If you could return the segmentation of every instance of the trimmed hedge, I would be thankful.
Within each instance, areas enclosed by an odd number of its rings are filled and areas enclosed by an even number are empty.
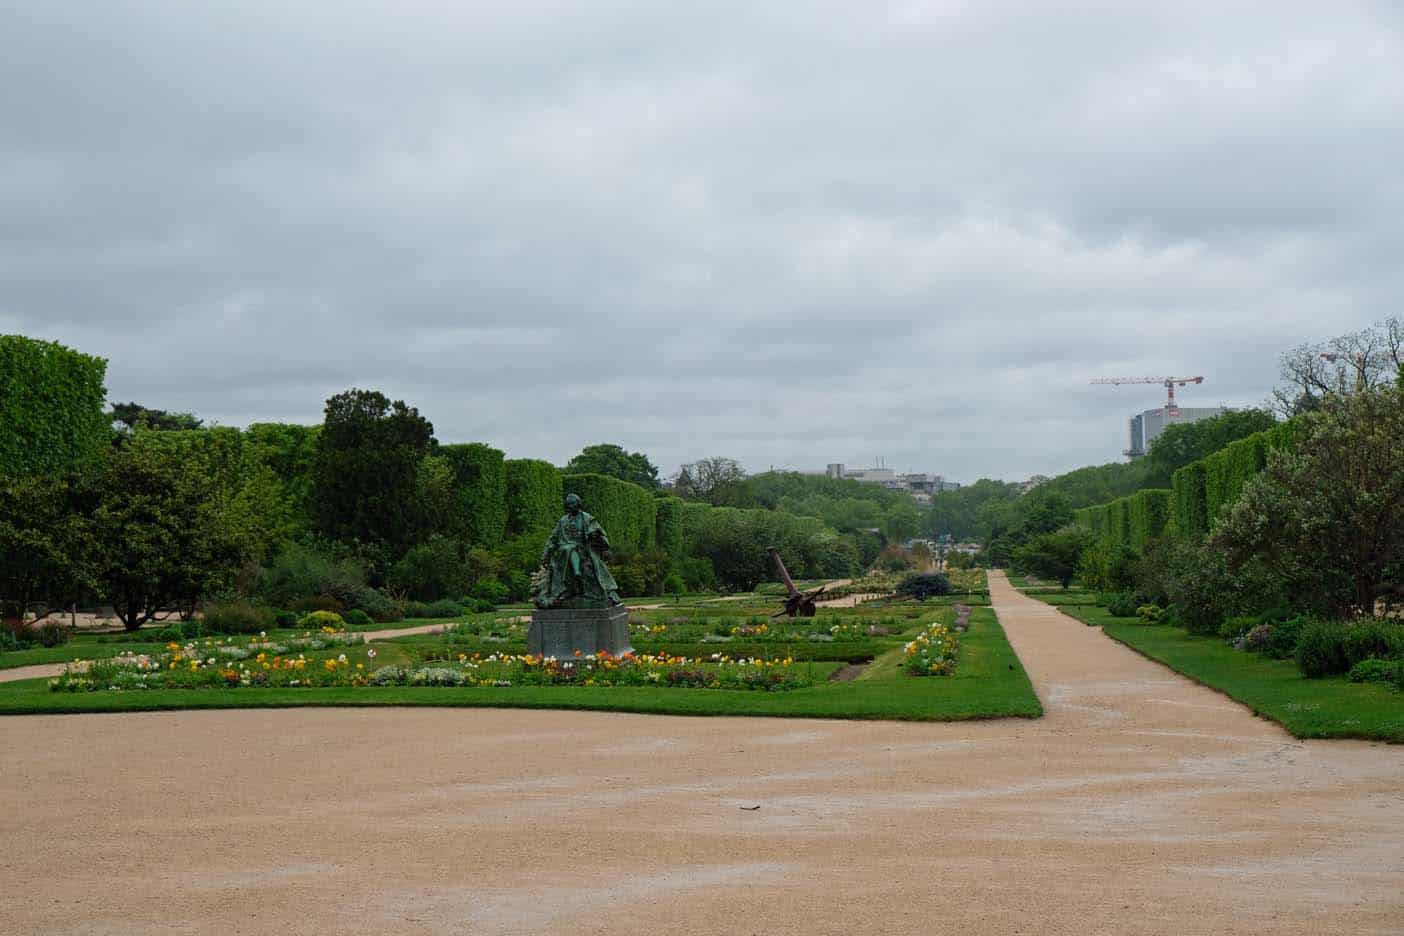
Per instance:
[[[14,476],[63,470],[94,459],[111,436],[111,424],[106,414],[105,359],[80,353],[59,344],[15,335],[0,336],[0,475]]]
[[[1198,461],[1178,469],[1172,476],[1172,522],[1175,533],[1181,538],[1195,540],[1201,539],[1208,533],[1208,524],[1206,494],[1206,473],[1204,461]]]
[[[532,459],[512,459],[504,461],[507,513],[506,533],[512,537],[532,534],[549,535],[562,512],[564,494],[561,473],[551,464],[545,461]]]
[[[656,545],[674,559],[684,557],[684,522],[683,518],[686,502],[677,497],[658,498],[655,505],[656,511],[656,532],[655,539]]]
[[[436,453],[447,460],[453,472],[459,512],[449,527],[461,540],[471,545],[492,548],[502,542],[508,521],[508,512],[504,455],[502,451],[482,443],[441,445]]]
[[[1138,551],[1143,550],[1146,544],[1160,535],[1165,530],[1169,517],[1171,491],[1167,489],[1144,489],[1127,499],[1129,503],[1130,536],[1128,545]]]
[[[651,492],[637,485],[608,476],[590,473],[563,476],[563,486],[565,494],[575,493],[582,499],[584,510],[594,516],[605,529],[614,550],[641,551],[654,546],[656,538],[656,499]]]

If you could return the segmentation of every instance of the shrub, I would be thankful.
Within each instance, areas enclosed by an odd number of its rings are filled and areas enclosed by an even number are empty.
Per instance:
[[[470,595],[474,598],[491,603],[495,606],[506,603],[509,599],[509,590],[507,586],[495,578],[486,578],[476,583],[470,591]]]
[[[319,595],[300,599],[289,604],[289,610],[302,614],[321,611],[339,614],[346,610],[346,605],[338,599],[325,595]]]
[[[437,452],[451,465],[458,502],[454,517],[449,520],[448,531],[454,536],[469,544],[489,548],[496,546],[502,541],[508,524],[507,475],[502,451],[481,443],[442,445]]]
[[[431,601],[451,595],[460,594],[469,586],[462,548],[457,541],[436,534],[426,542],[412,548],[388,570],[387,582],[396,590],[420,600]]]
[[[528,459],[504,461],[507,514],[507,533],[514,538],[526,534],[544,538],[551,530],[561,514],[564,494],[560,472],[548,462]]]
[[[1314,620],[1302,628],[1295,650],[1296,663],[1303,675],[1309,678],[1318,678],[1347,672],[1351,667],[1346,654],[1347,626],[1337,621]]]
[[[413,609],[412,617],[436,619],[456,618],[462,616],[465,612],[464,606],[460,602],[449,599],[441,599],[431,603],[412,603]],[[411,606],[407,604],[407,612]]]
[[[278,628],[285,629],[290,629],[296,627],[299,617],[298,613],[290,610],[277,610],[274,616],[275,624]]]
[[[530,577],[526,573],[514,570],[506,574],[505,581],[508,588],[508,597],[511,602],[523,602],[530,597],[531,589]]]
[[[336,559],[326,550],[290,542],[278,552],[268,566],[260,570],[255,587],[255,594],[270,606],[296,608],[299,601],[322,596],[335,598],[343,606],[336,608],[305,608],[301,610],[341,610],[348,604],[347,597],[366,587],[365,569],[358,561],[348,558]]]
[[[405,615],[399,602],[382,592],[372,588],[366,587],[356,590],[351,597],[351,605],[367,613],[375,622],[382,623],[396,622],[404,619]]]
[[[1380,682],[1399,683],[1404,677],[1401,673],[1404,668],[1404,661],[1370,657],[1356,663],[1350,670],[1348,674],[1349,680],[1356,683],[1369,682]]]
[[[340,614],[328,611],[311,611],[299,620],[299,626],[305,629],[314,629],[331,628],[339,630],[344,628],[346,623]]]
[[[207,606],[203,613],[203,626],[206,632],[213,634],[252,634],[274,627],[275,617],[272,611],[268,609],[255,607],[245,602],[229,602]]]
[[[1139,606],[1136,610],[1136,615],[1144,624],[1155,624],[1159,623],[1164,614],[1164,610],[1160,606],[1152,604]]]
[[[358,608],[352,609],[344,614],[343,618],[348,626],[355,627],[364,627],[372,625],[375,621],[364,611]]]
[[[1260,624],[1251,629],[1238,640],[1238,648],[1250,652],[1265,653],[1277,628],[1271,624]]]
[[[1353,665],[1370,658],[1397,659],[1404,657],[1404,625],[1376,619],[1356,621],[1347,626],[1344,649],[1348,664]]]
[[[1261,652],[1268,657],[1276,659],[1286,659],[1295,657],[1297,644],[1302,631],[1310,621],[1308,617],[1298,616],[1274,623],[1270,632],[1264,639]]]
[[[905,576],[898,585],[895,591],[899,595],[912,597],[921,600],[931,597],[943,596],[951,593],[951,587],[948,578],[940,573],[913,573]]]
[[[30,640],[21,640],[8,628],[0,628],[0,652],[6,652],[27,649],[31,646]]]
[[[174,621],[158,631],[153,635],[154,639],[163,642],[174,642],[181,643],[206,636],[208,632],[202,620],[197,619],[183,621]]]
[[[489,600],[476,598],[469,598],[464,601],[466,609],[475,613],[490,613],[496,610],[496,604]]]
[[[1227,618],[1221,623],[1218,632],[1218,636],[1227,640],[1236,641],[1260,625],[1260,619],[1256,616],[1239,615]]]
[[[36,637],[41,646],[50,648],[66,644],[72,636],[72,628],[58,621],[50,620],[42,624],[36,631]]]
[[[1129,592],[1119,592],[1105,596],[1107,609],[1112,616],[1123,617],[1136,617],[1138,605],[1137,596]]]

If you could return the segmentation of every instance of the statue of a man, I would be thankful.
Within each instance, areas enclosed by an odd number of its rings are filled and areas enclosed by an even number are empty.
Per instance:
[[[534,603],[539,608],[578,607],[609,607],[621,604],[616,583],[601,557],[610,549],[605,531],[591,515],[583,511],[580,497],[572,493],[565,497],[566,513],[558,522],[547,542],[543,553],[541,568],[534,580]]]

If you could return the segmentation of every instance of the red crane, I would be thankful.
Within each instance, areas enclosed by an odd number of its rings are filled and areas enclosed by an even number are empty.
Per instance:
[[[1189,384],[1200,384],[1205,380],[1201,375],[1191,377],[1117,377],[1092,379],[1091,384],[1108,384],[1112,385],[1133,384],[1162,384],[1167,390],[1167,396],[1166,409],[1169,415],[1178,415],[1178,410],[1175,400],[1175,389],[1176,385],[1183,387]]]

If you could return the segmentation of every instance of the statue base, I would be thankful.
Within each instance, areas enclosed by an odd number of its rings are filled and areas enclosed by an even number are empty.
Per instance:
[[[604,651],[616,656],[633,652],[630,642],[628,624],[628,610],[621,605],[608,608],[567,608],[535,609],[526,637],[529,654],[551,657],[564,661],[573,658],[577,650],[582,655],[594,654]]]

